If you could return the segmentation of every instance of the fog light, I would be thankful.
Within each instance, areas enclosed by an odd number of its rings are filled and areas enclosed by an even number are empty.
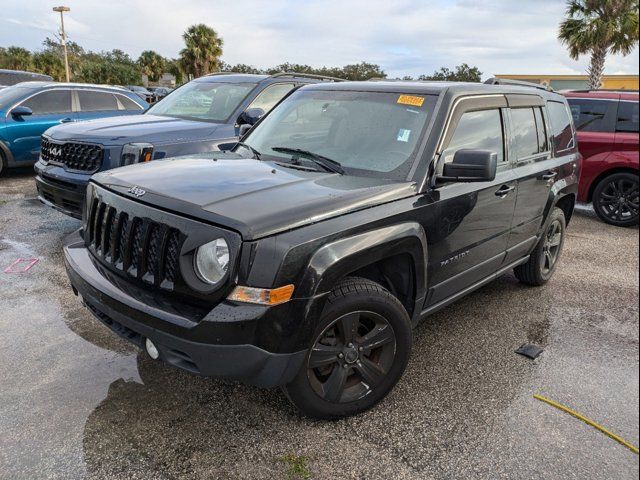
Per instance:
[[[147,338],[145,343],[146,349],[147,352],[152,359],[157,360],[159,357],[159,352],[157,348],[150,339]]]

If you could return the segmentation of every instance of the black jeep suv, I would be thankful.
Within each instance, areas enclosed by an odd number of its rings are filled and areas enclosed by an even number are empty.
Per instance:
[[[526,285],[543,285],[552,276],[562,251],[566,228],[573,211],[581,165],[569,109],[564,97],[541,89],[524,86],[380,81],[309,85],[296,91],[253,127],[233,150],[126,167],[95,175],[88,188],[82,236],[65,247],[66,267],[74,290],[98,319],[120,335],[145,349],[152,357],[197,374],[233,378],[263,387],[282,386],[290,400],[306,414],[325,419],[355,414],[373,406],[389,392],[404,372],[412,345],[412,328],[423,318],[510,270]]]

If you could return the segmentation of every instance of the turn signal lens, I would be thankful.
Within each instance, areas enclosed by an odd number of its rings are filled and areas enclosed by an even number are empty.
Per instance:
[[[288,302],[292,297],[294,290],[294,285],[288,285],[274,289],[265,289],[237,286],[229,296],[228,300],[239,302],[273,306]]]

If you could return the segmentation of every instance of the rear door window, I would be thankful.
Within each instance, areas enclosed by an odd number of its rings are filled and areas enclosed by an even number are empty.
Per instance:
[[[616,129],[617,132],[638,133],[639,131],[639,103],[630,101],[619,101]]]
[[[31,109],[34,115],[65,113],[72,112],[71,91],[69,90],[50,90],[38,94],[26,100],[22,105]]]
[[[573,131],[572,120],[567,107],[563,102],[552,101],[547,102],[553,138],[554,153],[559,154],[575,148],[576,144]]]
[[[504,150],[504,136],[500,109],[490,109],[490,110],[466,112],[461,116],[454,133],[447,148],[443,153],[444,162],[448,163],[452,162],[455,154],[458,150],[465,149],[477,149],[486,150],[497,153],[499,162],[505,161]]]
[[[538,134],[536,126],[536,122],[533,108],[518,108],[511,110],[512,129],[516,145],[516,159],[528,157],[539,153],[539,143]]]
[[[118,104],[114,95],[110,93],[93,91],[80,90],[77,91],[80,104],[80,110],[84,112],[105,111],[113,111],[118,110]]]
[[[609,132],[613,131],[612,126],[606,120],[608,110],[615,107],[616,102],[605,100],[574,98],[570,98],[568,101],[575,126],[577,131],[605,132]]]

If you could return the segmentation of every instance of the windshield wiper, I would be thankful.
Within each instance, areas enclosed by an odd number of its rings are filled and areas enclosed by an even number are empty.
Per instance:
[[[340,163],[336,161],[315,153],[303,149],[286,147],[271,147],[272,151],[288,154],[296,155],[301,155],[306,157],[315,163],[325,168],[326,170],[343,175],[345,172]]]
[[[260,160],[261,158],[261,153],[251,146],[245,143],[241,142],[237,142],[235,146],[240,146],[245,148],[252,152],[252,155],[253,153],[255,159]]]

